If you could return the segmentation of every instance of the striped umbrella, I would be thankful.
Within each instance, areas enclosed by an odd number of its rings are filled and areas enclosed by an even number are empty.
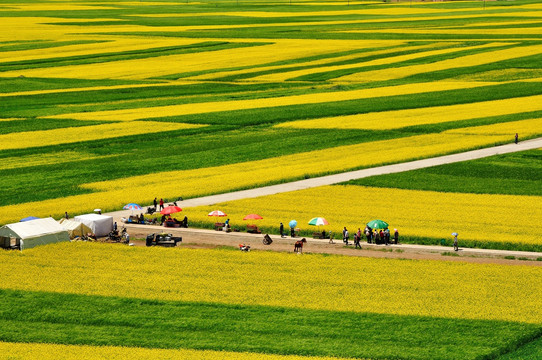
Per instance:
[[[227,216],[227,214],[219,210],[215,210],[211,212],[207,215],[210,216],[219,217],[223,217]]]
[[[328,221],[324,218],[320,217],[316,217],[312,219],[311,219],[308,224],[311,225],[317,226],[324,225],[329,225]]]

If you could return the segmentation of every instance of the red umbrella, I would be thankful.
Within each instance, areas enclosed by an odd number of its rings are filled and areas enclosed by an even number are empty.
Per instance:
[[[250,215],[246,215],[243,219],[244,220],[257,220],[262,219],[264,218],[257,214],[248,214]]]
[[[182,210],[180,207],[176,206],[168,206],[161,210],[159,214],[166,215],[174,213],[181,212]]]
[[[209,216],[222,217],[224,217],[228,215],[223,212],[219,210],[216,210],[211,212],[207,215]]]

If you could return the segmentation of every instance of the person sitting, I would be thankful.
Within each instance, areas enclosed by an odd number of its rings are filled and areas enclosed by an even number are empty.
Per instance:
[[[141,224],[145,224],[145,219],[143,213],[141,213],[139,217],[139,223]]]

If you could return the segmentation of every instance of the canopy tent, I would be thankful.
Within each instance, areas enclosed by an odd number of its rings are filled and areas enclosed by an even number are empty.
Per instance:
[[[0,237],[9,238],[15,238],[19,242],[21,250],[32,248],[36,246],[70,240],[68,232],[58,223],[53,218],[44,218],[42,219],[37,219],[24,222],[20,222],[6,225],[0,228]]]
[[[99,237],[108,235],[113,229],[113,217],[104,215],[94,214],[86,214],[84,215],[79,215],[74,217],[74,220],[82,223],[90,228],[92,233]]]
[[[69,233],[71,239],[72,239],[78,236],[83,236],[83,235],[88,233],[92,233],[92,230],[86,225],[80,222],[63,218],[63,219],[59,220],[59,222],[64,229]]]

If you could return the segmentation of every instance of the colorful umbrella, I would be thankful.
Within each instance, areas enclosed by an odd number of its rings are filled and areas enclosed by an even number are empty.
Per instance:
[[[162,211],[161,209],[160,214],[164,215],[168,215],[174,213],[176,213],[182,211],[182,210],[180,207],[176,206],[166,206]]]
[[[376,219],[377,220],[373,220],[367,223],[367,227],[368,226],[373,229],[383,229],[388,228],[389,224],[384,221]]]
[[[320,217],[316,217],[312,219],[311,219],[308,224],[311,225],[317,226],[324,225],[329,225],[328,221],[324,218]]]
[[[250,215],[246,215],[243,219],[244,220],[257,220],[262,219],[264,218],[257,214],[248,214]]]
[[[454,232],[450,235],[454,236],[458,236],[458,233],[456,232]]]
[[[291,228],[295,228],[297,225],[297,221],[295,220],[291,220],[289,223],[289,227]]]
[[[128,210],[140,210],[143,208],[139,205],[134,203],[129,203],[123,207],[123,209]]]
[[[215,210],[211,212],[208,215],[208,216],[223,217],[227,216],[227,214],[219,210]]]

